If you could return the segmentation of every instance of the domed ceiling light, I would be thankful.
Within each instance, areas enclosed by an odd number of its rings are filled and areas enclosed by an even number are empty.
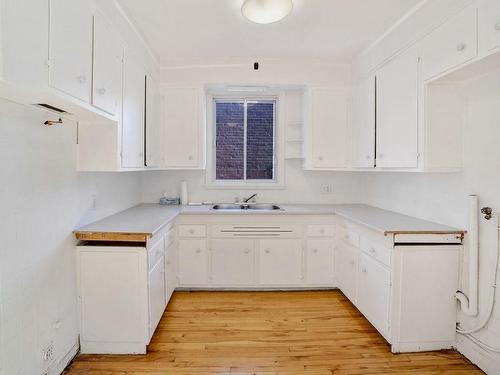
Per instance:
[[[253,22],[261,24],[266,24],[278,21],[286,17],[293,9],[293,4],[292,0],[245,0],[242,6],[241,11],[244,17]]]

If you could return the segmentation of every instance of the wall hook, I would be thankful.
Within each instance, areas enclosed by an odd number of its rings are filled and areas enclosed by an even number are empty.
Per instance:
[[[44,122],[44,125],[49,126],[55,125],[58,124],[62,124],[63,122],[62,118],[60,118],[56,121],[48,120]]]

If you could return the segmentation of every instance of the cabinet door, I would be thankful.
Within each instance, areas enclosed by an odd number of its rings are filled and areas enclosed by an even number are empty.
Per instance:
[[[177,286],[177,266],[176,268],[177,260],[177,254],[176,243],[174,242],[166,249],[165,264],[166,300],[166,303],[168,303],[174,291]]]
[[[302,249],[301,242],[296,240],[272,239],[260,241],[259,263],[260,279],[260,284],[281,285],[295,285],[302,282]]]
[[[351,111],[351,121],[352,166],[355,167],[365,168],[374,167],[375,159],[375,77],[371,76],[359,82],[354,89]]]
[[[341,241],[337,246],[337,255],[336,264],[338,264],[337,272],[340,289],[350,301],[356,304],[357,298],[357,283],[358,261],[358,251],[354,248]]]
[[[310,131],[310,149],[311,165],[313,169],[326,169],[343,168],[347,166],[348,154],[348,124],[347,120],[348,108],[348,99],[346,94],[337,90],[324,88],[313,88],[310,93],[311,128]]]
[[[122,167],[129,168],[127,167],[136,168],[144,167],[144,135],[145,119],[144,115],[145,107],[145,69],[140,63],[129,55],[125,58],[124,65],[123,99],[122,134]]]
[[[149,333],[151,338],[162,316],[166,306],[165,279],[165,261],[162,255],[149,273]]]
[[[469,8],[453,18],[424,38],[421,43],[421,59],[422,57],[421,71],[422,79],[426,80],[436,76],[464,63],[477,55],[477,10],[474,8]]]
[[[495,49],[500,47],[500,2],[497,0],[483,0],[479,8],[478,21],[480,49],[482,53],[487,53]]]
[[[203,168],[204,161],[203,154],[204,149],[203,144],[203,109],[202,92],[196,88],[169,88],[164,93],[164,155],[166,168],[190,169]]]
[[[390,288],[390,273],[389,269],[365,254],[361,254],[360,258],[358,278],[358,296],[357,305],[360,310],[376,328],[384,334],[388,334],[389,324]]]
[[[50,68],[49,81],[51,86],[63,92],[90,104],[92,69],[92,13],[88,0],[50,0],[50,7]]]
[[[306,263],[306,275],[308,284],[327,285],[333,285],[334,279],[334,240],[318,239],[316,240],[307,240]]]
[[[179,281],[180,285],[204,285],[208,284],[208,258],[205,240],[179,240],[178,261],[178,267]]]
[[[92,104],[96,107],[101,109],[113,115],[118,113],[121,94],[122,82],[122,71],[123,49],[115,32],[99,13],[94,16],[94,39],[93,62],[93,73]]]
[[[377,151],[376,162],[377,167],[402,168],[417,168],[418,152],[417,146],[418,128],[417,116],[418,98],[418,81],[417,77],[418,67],[418,57],[414,48],[392,60],[378,71],[376,84],[377,90],[377,119],[376,142]]]
[[[161,130],[160,99],[160,95],[157,83],[153,81],[152,76],[148,75],[146,77],[146,166],[151,167],[158,167],[161,159],[160,150]]]
[[[210,245],[211,259],[211,280],[213,284],[236,285],[248,285],[253,283],[254,277],[254,240],[242,240],[222,239],[220,240],[212,240]]]

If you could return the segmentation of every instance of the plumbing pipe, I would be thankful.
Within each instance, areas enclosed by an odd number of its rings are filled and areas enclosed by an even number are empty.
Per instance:
[[[469,257],[468,261],[469,289],[469,294],[468,298],[462,291],[457,291],[455,295],[459,302],[463,313],[469,316],[478,316],[478,292],[479,270],[479,216],[478,195],[470,195],[469,198]]]

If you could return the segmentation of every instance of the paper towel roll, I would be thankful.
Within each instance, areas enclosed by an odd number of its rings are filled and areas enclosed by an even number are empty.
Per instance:
[[[183,180],[182,182],[181,180],[181,204],[183,205],[187,205],[188,203],[188,190],[187,181]]]

